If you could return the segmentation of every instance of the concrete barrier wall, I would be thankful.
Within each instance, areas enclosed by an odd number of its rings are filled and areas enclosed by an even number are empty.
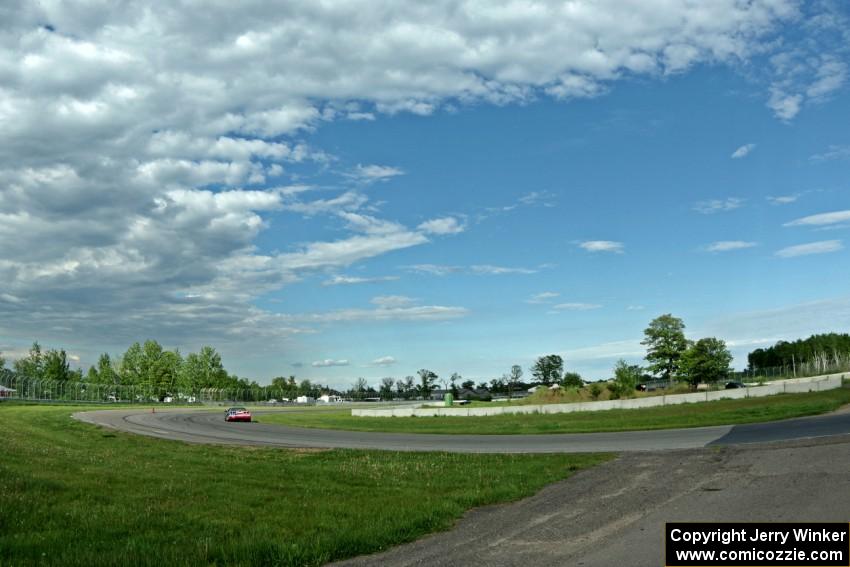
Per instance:
[[[369,417],[399,417],[466,416],[488,416],[510,414],[537,414],[568,413],[582,411],[601,411],[613,409],[632,409],[727,399],[740,399],[750,397],[761,397],[783,393],[799,393],[840,388],[845,374],[833,374],[828,375],[771,382],[760,386],[726,390],[655,396],[640,398],[555,404],[483,407],[402,408],[380,409],[352,409],[352,416]]]

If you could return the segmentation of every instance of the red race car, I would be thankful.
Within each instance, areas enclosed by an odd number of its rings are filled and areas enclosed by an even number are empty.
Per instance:
[[[252,418],[251,414],[246,408],[240,407],[233,407],[226,410],[225,421],[228,422],[251,422]]]

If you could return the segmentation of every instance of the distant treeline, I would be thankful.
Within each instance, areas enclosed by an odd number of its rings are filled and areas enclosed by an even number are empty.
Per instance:
[[[756,372],[774,367],[792,367],[817,362],[823,359],[829,360],[846,358],[850,353],[850,334],[829,333],[813,335],[805,339],[799,339],[793,342],[779,341],[772,347],[756,349],[748,355],[749,370]]]
[[[41,381],[55,383],[80,383],[107,388],[114,387],[116,391],[126,392],[128,387],[137,388],[147,396],[161,400],[167,397],[187,399],[205,390],[219,390],[240,393],[240,399],[259,400],[271,397],[293,397],[299,395],[315,395],[331,389],[304,379],[297,383],[294,376],[274,378],[271,386],[261,386],[257,382],[236,376],[225,369],[219,354],[214,348],[205,345],[199,352],[183,355],[177,350],[168,350],[153,339],[143,343],[135,342],[121,355],[115,358],[105,353],[100,356],[96,365],[91,366],[85,374],[81,369],[71,369],[65,349],[43,349],[36,341],[26,356],[14,362],[13,369],[3,371],[12,375],[7,380]],[[0,370],[5,363],[0,356]]]

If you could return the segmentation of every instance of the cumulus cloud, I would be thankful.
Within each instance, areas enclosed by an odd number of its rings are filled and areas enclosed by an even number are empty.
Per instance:
[[[589,252],[624,253],[624,246],[622,242],[602,240],[594,240],[590,241],[580,242],[579,247]]]
[[[339,360],[329,359],[323,359],[325,360],[316,361],[312,362],[311,366],[317,368],[336,367],[349,366],[350,364],[348,360],[344,359]]]
[[[0,276],[5,294],[19,301],[0,300],[0,332],[10,334],[69,327],[80,340],[128,342],[150,334],[180,344],[187,338],[249,344],[248,336],[279,339],[310,330],[292,324],[293,319],[258,308],[252,302],[261,294],[301,279],[306,272],[339,270],[375,256],[428,243],[428,236],[460,230],[449,221],[416,228],[362,213],[368,199],[357,190],[311,199],[305,187],[266,188],[270,178],[285,176],[294,164],[321,170],[335,158],[303,142],[304,135],[335,119],[370,120],[383,113],[409,112],[426,115],[451,105],[523,103],[544,95],[563,99],[601,95],[618,78],[676,73],[702,63],[737,64],[774,49],[774,31],[800,18],[794,0],[632,2],[606,0],[594,3],[503,5],[461,1],[448,11],[443,5],[411,2],[291,3],[284,7],[222,3],[206,5],[200,24],[196,6],[180,3],[36,3],[4,12],[0,49],[0,125]],[[259,250],[256,238],[270,225],[272,214],[326,215],[346,233],[307,242],[283,242],[280,253]],[[840,60],[821,59],[812,65],[824,70],[775,87],[779,101],[802,94],[806,101],[824,99],[844,81]],[[360,185],[394,178],[405,172],[389,164],[361,164],[349,172]],[[531,273],[532,269],[491,267],[468,268],[469,273]]]
[[[788,258],[809,255],[829,253],[839,251],[843,249],[843,243],[839,240],[827,240],[825,241],[820,241],[783,248],[776,252],[776,256],[784,258]]]
[[[850,222],[850,210],[843,210],[824,213],[822,213],[799,218],[784,224],[784,226],[819,226],[819,227],[843,223]]]
[[[733,159],[740,159],[745,157],[751,153],[755,148],[756,144],[752,143],[748,143],[739,147],[729,156]]]
[[[757,242],[747,241],[741,241],[738,240],[734,241],[717,241],[710,244],[705,247],[706,252],[722,252],[738,250],[750,248],[757,246]]]

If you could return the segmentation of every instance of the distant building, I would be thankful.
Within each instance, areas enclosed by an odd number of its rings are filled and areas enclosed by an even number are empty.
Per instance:
[[[15,396],[15,394],[16,390],[11,388],[10,388],[0,385],[0,398],[10,398]]]
[[[296,403],[302,404],[306,404],[315,403],[316,399],[310,396],[298,396],[296,399]]]
[[[336,395],[328,394],[324,394],[318,398],[318,401],[322,403],[339,403],[343,401],[342,397]]]

